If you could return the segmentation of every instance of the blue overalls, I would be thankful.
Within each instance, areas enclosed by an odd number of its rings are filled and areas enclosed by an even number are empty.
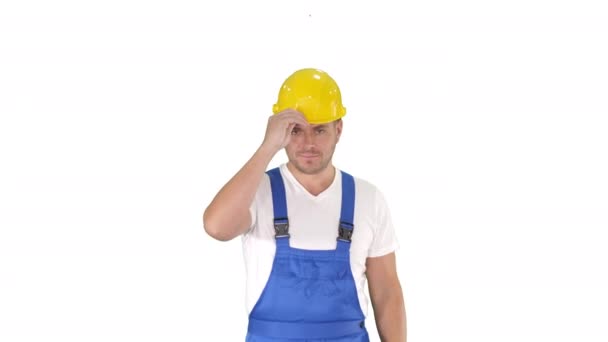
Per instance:
[[[273,265],[269,279],[259,299],[250,314],[246,342],[269,342],[288,341],[311,342],[370,342],[364,323],[365,318],[361,309],[350,265],[350,244],[354,227],[353,222],[355,193],[354,178],[342,171],[342,199],[340,220],[338,230],[337,246],[335,250],[304,250],[290,247],[289,228],[285,190],[279,167],[267,171],[270,178],[273,204],[276,250]]]

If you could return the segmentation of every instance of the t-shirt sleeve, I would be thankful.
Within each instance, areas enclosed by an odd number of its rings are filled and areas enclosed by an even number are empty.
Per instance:
[[[264,195],[268,192],[269,184],[269,179],[267,175],[264,175],[257,189],[253,200],[250,206],[249,205],[249,210],[251,221],[250,225],[243,235],[246,235],[252,232],[257,226],[258,222],[257,223],[258,217],[258,207],[261,200],[263,202]]]
[[[257,196],[255,196],[249,208],[250,218],[251,216],[251,222],[249,227],[246,233],[248,233],[255,227],[257,218]]]
[[[378,257],[386,255],[399,249],[399,244],[393,224],[390,210],[382,192],[376,189],[375,208],[375,219],[374,236],[372,244],[369,250],[368,257]]]

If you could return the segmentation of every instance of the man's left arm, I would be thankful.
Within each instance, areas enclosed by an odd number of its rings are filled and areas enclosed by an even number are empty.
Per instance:
[[[367,258],[366,265],[366,272],[371,300],[374,312],[377,328],[382,342],[406,342],[406,338],[407,332],[405,306],[403,294],[400,282],[397,273],[396,267],[395,252],[383,256]]]

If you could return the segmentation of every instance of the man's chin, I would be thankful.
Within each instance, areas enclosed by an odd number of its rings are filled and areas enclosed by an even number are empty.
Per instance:
[[[319,163],[318,162],[312,163],[304,163],[297,162],[293,163],[294,167],[300,172],[304,174],[310,175],[314,175],[319,173],[325,169],[325,167]]]

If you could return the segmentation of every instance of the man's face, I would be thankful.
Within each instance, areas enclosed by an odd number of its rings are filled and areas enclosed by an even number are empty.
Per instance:
[[[338,143],[342,130],[342,120],[338,120],[327,124],[303,126],[296,125],[292,131],[292,135],[289,143],[285,148],[289,161],[300,172],[311,175],[316,174],[323,170],[328,166],[332,159],[336,144]]]

